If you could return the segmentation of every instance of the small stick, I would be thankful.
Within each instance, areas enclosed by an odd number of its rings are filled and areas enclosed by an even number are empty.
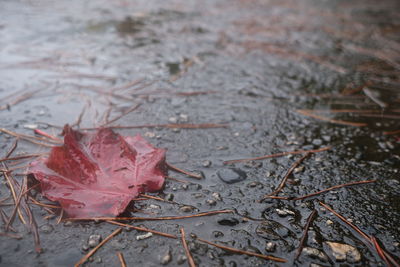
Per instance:
[[[331,149],[331,146],[327,146],[329,147],[318,148],[320,149],[308,150],[300,150],[294,151],[284,152],[268,155],[258,157],[250,158],[238,159],[234,160],[224,161],[224,164],[228,164],[235,163],[252,161],[257,160],[261,160],[265,159],[272,158],[280,157],[292,154],[296,154],[313,153],[322,152]]]
[[[16,234],[6,233],[0,232],[0,236],[7,236],[5,237],[13,238],[18,240],[22,239],[22,236]]]
[[[273,191],[273,192],[263,197],[260,201],[262,201],[269,197],[270,196],[276,195],[283,189],[285,185],[287,180],[294,170],[301,162],[311,154],[312,153],[308,152],[298,160],[292,164],[292,165],[288,170],[282,180],[277,189]]]
[[[0,162],[9,161],[24,159],[35,157],[39,157],[47,154],[49,153],[37,153],[35,154],[30,154],[24,155],[13,157],[7,157],[0,159]]]
[[[380,257],[384,260],[387,265],[387,266],[391,266],[390,262],[389,261],[385,255],[384,251],[383,250],[380,246],[378,242],[377,243],[377,239],[373,236],[371,236],[371,240],[376,250],[376,251]]]
[[[58,225],[62,220],[64,214],[64,210],[62,208],[60,214],[56,223]]]
[[[139,78],[141,79],[134,80],[123,85],[116,87],[112,88],[111,90],[115,92],[116,91],[128,89],[131,87],[135,86],[135,85],[139,84],[145,80],[144,78]]]
[[[201,179],[204,178],[200,175],[192,172],[186,171],[175,166],[168,163],[166,163],[167,167],[172,170],[178,172],[182,173],[190,177],[192,177],[197,179]]]
[[[315,208],[309,216],[306,223],[300,243],[294,259],[296,261],[300,255],[303,249],[305,240],[306,240],[308,234],[308,230],[312,222],[312,221],[316,214],[317,213]]]
[[[200,217],[226,213],[234,213],[234,211],[232,210],[219,210],[215,211],[212,211],[199,213],[190,215],[182,216],[177,216],[155,217],[105,217],[83,218],[70,218],[64,219],[68,221],[90,220],[104,220],[109,221],[107,220],[115,221],[136,220],[146,221],[165,220],[171,220],[182,219]]]
[[[18,145],[18,137],[13,143],[11,147],[7,153],[5,157],[5,158],[9,158],[13,152],[14,152]]]
[[[74,265],[74,267],[78,267],[82,265],[88,259],[102,246],[111,239],[115,236],[119,234],[122,230],[122,228],[118,228],[112,233],[108,236],[102,241],[94,248],[88,253],[83,257],[82,257],[80,261]]]
[[[31,142],[37,144],[45,146],[53,147],[54,145],[38,142],[37,141],[53,142],[54,144],[54,141],[48,140],[34,136],[24,134],[20,134],[6,129],[4,128],[0,128],[0,132],[2,132],[15,137]]]
[[[21,204],[24,209],[25,213],[29,219],[29,227],[33,234],[35,245],[35,249],[37,253],[41,253],[42,251],[41,245],[40,242],[40,238],[36,221],[28,204],[26,200],[26,195],[22,200]],[[26,178],[25,181],[26,183]]]
[[[82,121],[82,119],[85,113],[86,109],[87,103],[86,104],[82,109],[82,110],[79,115],[75,123],[72,124],[71,127],[78,126],[76,127],[80,128],[80,125]]]
[[[16,204],[18,200],[17,195],[15,191],[16,183],[12,176],[10,175],[9,175],[8,171],[4,172],[3,173],[3,174],[9,186],[11,193],[13,197],[14,203]],[[20,219],[23,224],[26,224],[26,222],[22,214],[20,207],[19,206],[17,211]],[[5,170],[7,170],[8,169],[6,165],[3,163],[2,163]]]
[[[121,252],[117,252],[117,255],[119,259],[121,266],[122,267],[126,267],[126,265],[127,267],[126,262],[122,253]]]
[[[287,262],[287,260],[285,259],[280,258],[266,255],[256,253],[248,251],[241,250],[230,247],[225,246],[214,243],[211,242],[200,238],[197,238],[198,241],[214,246],[222,249],[228,251],[235,253],[249,255],[249,256],[253,256],[269,260],[272,260],[278,262]]]
[[[136,105],[124,112],[120,115],[100,126],[101,127],[105,127],[105,126],[110,124],[120,119],[124,116],[130,113],[131,112],[132,112],[141,106],[140,102],[139,104]]]
[[[42,203],[31,197],[28,198],[32,201],[32,204],[43,207],[48,208],[59,209],[62,207],[58,206],[49,204]]]
[[[162,198],[149,195],[143,194],[141,194],[139,195],[147,199],[151,199],[163,202],[175,204],[179,204],[177,202],[171,201],[166,200]]]
[[[182,183],[186,184],[190,184],[190,182],[175,178],[174,177],[166,176],[165,179],[166,179]]]
[[[22,197],[24,193],[24,187],[26,183],[25,181],[20,187],[20,191],[18,197],[11,215],[9,218],[8,222],[7,222],[5,227],[5,231],[8,231],[10,226],[13,224],[15,217],[17,213],[18,212]],[[26,181],[26,176],[25,179]]]
[[[9,109],[11,105],[12,106],[22,102],[28,99],[41,90],[42,89],[40,89],[25,93],[21,95],[17,98],[15,99],[11,102],[6,104],[7,105],[0,106],[0,110],[2,110]]]
[[[165,237],[176,239],[177,239],[177,236],[166,233],[161,232],[154,230],[142,227],[133,226],[131,225],[118,222],[112,221],[105,221],[108,223],[125,227],[134,229],[138,231],[148,232]]]
[[[48,138],[57,142],[58,143],[63,143],[63,139],[62,141],[61,139],[51,135],[39,129],[36,129],[35,128],[34,133]]]
[[[147,128],[170,128],[191,129],[199,129],[220,128],[226,128],[230,126],[227,124],[225,124],[203,123],[205,124],[148,124],[144,125],[124,126],[111,126],[108,128],[117,129],[128,129]],[[93,127],[95,128],[84,128],[81,130],[95,130],[100,129],[97,127]],[[56,126],[59,127],[61,126]]]
[[[387,131],[382,134],[386,135],[391,135],[400,134],[400,130],[396,130],[394,131]]]
[[[400,119],[400,116],[398,115],[393,115],[385,114],[387,115],[383,114],[382,115],[376,114],[360,114],[360,116],[367,117],[375,118],[379,118],[384,119],[382,118],[389,119],[398,119],[396,120]]]
[[[181,239],[185,252],[190,267],[196,267],[196,265],[188,247],[187,243],[186,242],[185,236],[185,232],[183,227],[180,228],[181,235]]]
[[[349,126],[360,127],[367,126],[367,124],[365,123],[356,122],[352,122],[340,120],[330,119],[330,118],[318,115],[315,114],[306,110],[297,110],[297,112],[305,116],[312,117],[312,118],[320,120],[329,122],[334,124],[345,125]]]
[[[303,196],[294,198],[291,200],[302,200],[306,198],[312,197],[326,192],[344,187],[361,184],[373,183],[377,181],[375,180],[366,180],[364,181],[359,181],[343,184],[334,186],[320,191]]]

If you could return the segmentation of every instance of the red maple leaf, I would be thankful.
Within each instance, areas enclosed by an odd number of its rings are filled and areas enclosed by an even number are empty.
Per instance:
[[[123,212],[133,198],[146,191],[151,192],[157,191],[162,188],[166,174],[165,149],[155,148],[139,135],[132,137],[124,137],[107,128],[103,128],[92,134],[74,131],[67,124],[64,128],[64,144],[51,150],[49,157],[40,159],[31,163],[29,172],[40,182],[42,194],[50,200],[58,202],[69,217],[76,218],[104,216],[117,216]]]

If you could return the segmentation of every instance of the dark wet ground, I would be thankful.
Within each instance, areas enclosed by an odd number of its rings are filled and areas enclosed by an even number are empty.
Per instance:
[[[368,234],[376,237],[385,249],[395,257],[400,257],[400,173],[400,135],[383,134],[399,129],[400,109],[399,81],[400,55],[399,30],[400,5],[398,1],[174,1],[1,1],[0,13],[0,126],[11,131],[32,135],[34,126],[54,135],[61,131],[48,125],[74,124],[82,113],[81,128],[97,126],[122,114],[138,102],[140,107],[112,124],[121,126],[178,123],[228,123],[228,128],[187,130],[161,127],[117,130],[124,135],[142,134],[154,145],[168,149],[167,160],[178,167],[204,173],[204,180],[198,180],[170,171],[170,176],[190,182],[189,184],[168,180],[164,191],[155,195],[172,197],[179,205],[146,200],[134,205],[141,210],[136,216],[186,215],[209,210],[236,209],[237,213],[173,221],[133,223],[177,235],[180,227],[201,238],[240,249],[288,259],[286,266],[336,265],[383,266],[385,262],[362,242],[360,237],[319,205],[318,200],[326,203]],[[57,215],[46,219],[48,212],[38,206],[31,206],[38,224],[44,254],[36,255],[32,236],[18,220],[13,226],[23,237],[20,241],[0,235],[0,266],[72,266],[87,252],[89,236],[94,235],[108,236],[116,227],[105,223],[57,223]],[[187,265],[181,241],[155,236],[140,241],[135,237],[144,233],[123,231],[100,249],[91,259],[89,266],[118,266],[117,252],[122,252],[129,266]],[[319,148],[332,145],[332,150],[311,155],[297,169],[279,196],[300,196],[336,185],[360,180],[377,179],[376,183],[339,189],[305,201],[268,200],[262,203],[256,201],[275,189],[290,166],[302,156],[296,155],[253,162],[224,165],[225,160],[259,156],[285,151]],[[247,256],[228,253],[187,237],[196,263],[200,266],[265,266],[286,265]],[[338,262],[327,248],[326,240],[351,245],[362,254],[358,262]],[[305,246],[327,254],[304,253],[293,263],[307,218],[315,207],[318,213],[309,232]],[[299,114],[298,109],[318,110],[317,115],[345,122],[367,123],[362,127],[331,123]],[[14,155],[47,151],[42,147],[21,141]],[[0,136],[3,157],[15,140],[3,132]],[[2,176],[0,201],[10,195]],[[8,214],[12,211],[6,200],[0,208]],[[23,169],[12,172],[21,180]],[[141,81],[132,87],[122,88],[133,81]],[[233,184],[221,180],[236,178]],[[46,202],[38,193],[37,200]]]

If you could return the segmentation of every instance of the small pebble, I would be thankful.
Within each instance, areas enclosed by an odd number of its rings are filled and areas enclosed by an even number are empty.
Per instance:
[[[302,251],[302,253],[312,258],[316,258],[324,262],[327,262],[328,260],[328,256],[327,258],[326,254],[319,250],[315,248],[308,247],[304,247]]]
[[[275,210],[279,216],[286,217],[284,216],[293,215],[294,217],[295,213],[295,212],[292,211],[287,209],[275,209]]]
[[[41,232],[46,233],[50,233],[54,230],[53,226],[49,225],[50,224],[46,224],[40,227]]]
[[[92,248],[97,246],[100,242],[102,238],[101,235],[90,235],[88,241],[88,246]]]
[[[217,205],[216,204],[217,202],[216,201],[212,199],[208,199],[207,201],[206,199],[206,203],[211,206]]]
[[[214,192],[213,194],[212,192],[212,197],[217,200],[220,201],[222,200],[222,198],[220,194],[221,193]]]
[[[189,118],[187,114],[180,114],[179,116],[179,120],[182,122],[188,122],[188,118]]]
[[[305,167],[304,166],[300,166],[300,167],[295,168],[293,172],[294,173],[299,173],[304,171]]]
[[[361,259],[361,255],[359,251],[354,247],[347,244],[343,244],[335,242],[331,242],[327,241],[328,242],[324,242],[325,247],[329,250],[336,261],[346,261],[350,263],[355,263],[360,261]]]
[[[270,242],[266,243],[265,251],[266,250],[268,252],[274,252],[276,248],[276,244],[272,242]]]
[[[188,258],[184,255],[179,255],[177,259],[177,264],[180,265],[184,263],[187,259]]]
[[[142,235],[140,235],[136,236],[136,240],[143,240],[151,237],[154,235],[150,232],[147,233]]]
[[[183,206],[179,208],[180,211],[185,212],[189,212],[193,211],[193,207],[189,206]]]
[[[171,262],[172,258],[172,256],[170,250],[168,250],[166,254],[163,256],[161,258],[160,262],[162,265],[166,265]]]
[[[210,160],[206,160],[202,162],[202,166],[205,167],[210,167],[212,163]]]
[[[174,194],[170,193],[167,194],[167,196],[166,194],[164,199],[168,201],[173,201],[174,197]]]
[[[153,132],[147,132],[143,135],[146,137],[152,138],[156,137],[156,134]]]
[[[167,120],[172,123],[177,123],[177,121],[178,121],[176,117],[171,117]]]
[[[223,237],[224,236],[223,232],[219,231],[213,231],[213,233],[212,233],[215,238]]]

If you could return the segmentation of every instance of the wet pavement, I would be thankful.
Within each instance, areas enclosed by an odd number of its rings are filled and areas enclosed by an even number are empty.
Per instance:
[[[375,249],[367,246],[360,235],[343,223],[317,202],[322,201],[368,234],[377,238],[382,246],[395,258],[400,256],[400,143],[399,134],[391,134],[400,128],[400,68],[399,1],[277,1],[121,1],[39,1],[2,1],[0,11],[0,128],[32,136],[34,127],[56,136],[62,132],[58,127],[68,123],[83,128],[97,127],[107,122],[114,126],[159,125],[154,127],[115,130],[124,135],[141,134],[154,145],[168,149],[166,161],[180,168],[202,174],[204,178],[199,180],[170,170],[169,176],[185,181],[168,180],[163,191],[154,195],[176,202],[172,203],[149,200],[136,202],[134,216],[164,216],[187,215],[214,210],[236,210],[231,214],[157,222],[145,221],[132,224],[176,235],[184,227],[193,257],[198,266],[336,266],[343,264],[358,266],[385,266]],[[42,207],[31,205],[39,230],[43,254],[36,254],[32,235],[17,218],[13,226],[22,240],[0,235],[0,266],[72,266],[94,246],[118,227],[110,224],[94,222],[58,222],[58,213],[52,216]],[[125,230],[98,250],[89,261],[88,266],[119,266],[117,251],[123,254],[128,266],[187,266],[187,261],[181,241],[159,236],[143,236],[143,232]],[[342,188],[304,200],[268,199],[260,203],[261,198],[277,189],[286,172],[302,155],[294,155],[254,161],[224,164],[228,160],[261,156],[287,151],[317,149],[331,145],[330,150],[312,154],[297,167],[278,196],[297,197],[349,182],[375,179],[375,183]],[[194,236],[231,247],[287,259],[287,264],[227,252],[200,242]],[[0,208],[9,216],[12,212],[10,192],[2,175],[0,191]],[[14,156],[49,151],[46,147],[19,140]],[[314,209],[317,211],[299,258],[295,259],[307,218]],[[228,124],[225,128],[183,129],[164,124]],[[3,132],[0,137],[3,158],[16,139]],[[6,163],[10,169],[28,164],[29,160]],[[25,168],[12,171],[17,181],[22,181]],[[37,192],[31,190],[38,202],[50,203]],[[138,109],[129,112],[138,103]]]

